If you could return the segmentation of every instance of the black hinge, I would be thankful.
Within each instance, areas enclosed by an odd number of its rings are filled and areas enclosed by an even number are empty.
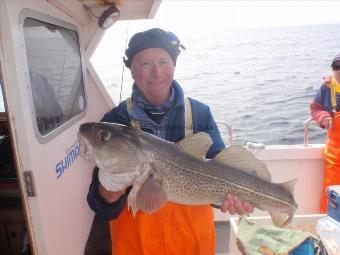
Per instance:
[[[34,197],[35,195],[35,188],[34,184],[32,171],[24,171],[23,175],[24,175],[25,186],[26,188],[27,196],[30,197]]]

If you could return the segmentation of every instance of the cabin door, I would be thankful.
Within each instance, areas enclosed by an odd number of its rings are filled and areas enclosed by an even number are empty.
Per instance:
[[[0,250],[2,255],[21,254],[25,254],[30,251],[29,239],[27,229],[25,222],[24,210],[22,208],[21,194],[16,176],[16,171],[15,162],[12,151],[13,150],[8,119],[5,107],[3,95],[3,82],[1,65],[0,61]]]
[[[0,62],[2,66],[5,103],[7,106],[9,134],[11,138],[13,147],[13,157],[17,169],[18,191],[22,199],[22,207],[33,254],[67,254],[78,255],[83,254],[93,218],[93,214],[87,205],[86,197],[91,177],[92,166],[79,158],[79,145],[77,141],[77,131],[81,123],[97,117],[98,113],[88,110],[87,91],[87,83],[84,48],[82,41],[82,35],[77,26],[73,24],[71,18],[44,1],[0,1],[0,24],[1,28],[0,39]],[[43,14],[45,10],[49,10],[49,15]],[[97,98],[99,102],[103,98]]]

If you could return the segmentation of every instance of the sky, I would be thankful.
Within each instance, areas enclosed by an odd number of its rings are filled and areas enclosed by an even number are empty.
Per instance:
[[[282,1],[269,0],[265,1],[236,1],[220,0],[216,1],[196,0],[163,0],[154,19],[150,20],[123,22],[118,25],[123,25],[129,22],[129,28],[131,32],[143,30],[143,27],[157,26],[175,32],[180,35],[187,33],[200,33],[204,31],[218,32],[227,29],[232,29],[262,27],[288,26],[321,24],[329,24],[340,23],[340,17],[339,13],[340,7],[340,1],[294,1],[290,0]]]
[[[201,35],[208,33],[220,33],[228,29],[288,26],[323,24],[340,24],[340,1],[294,1],[290,0],[282,1],[269,0],[265,1],[236,1],[220,0],[216,1],[196,0],[163,0],[154,19],[131,21],[121,21],[117,22],[108,30],[102,43],[105,45],[114,42],[117,49],[121,50],[121,46],[126,44],[125,40],[116,40],[123,34],[127,35],[128,40],[134,33],[154,27],[159,27],[165,30],[174,32],[178,37],[183,39],[194,34]]]
[[[274,1],[229,1],[225,0],[213,1],[193,0],[189,1],[173,0],[163,0],[155,19],[162,24],[176,28],[191,29],[199,30],[200,29],[212,29],[221,27],[232,29],[246,27],[288,26],[293,25],[318,24],[340,23],[340,17],[339,13],[340,7],[340,1]]]

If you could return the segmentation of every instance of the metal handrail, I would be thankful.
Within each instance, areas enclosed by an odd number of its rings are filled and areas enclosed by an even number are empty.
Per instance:
[[[233,137],[232,136],[232,127],[228,125],[225,121],[216,121],[217,124],[220,124],[226,127],[227,133],[226,138],[227,136],[228,145],[230,146],[232,145],[232,141]]]
[[[307,147],[309,146],[309,123],[314,121],[313,118],[308,118],[304,123],[304,127],[305,131],[304,136],[304,146]]]
[[[304,130],[305,128],[304,137],[304,146],[307,147],[309,146],[309,124],[312,122],[314,122],[313,118],[308,118],[304,123]],[[216,121],[217,124],[220,124],[226,127],[227,131],[227,139],[229,146],[232,145],[232,138],[233,140],[232,131],[232,127],[228,125],[225,121]]]

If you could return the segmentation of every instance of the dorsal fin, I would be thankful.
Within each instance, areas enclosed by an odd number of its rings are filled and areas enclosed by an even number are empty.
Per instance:
[[[279,184],[283,187],[283,188],[289,192],[291,193],[289,194],[294,194],[294,190],[296,182],[297,182],[297,178],[293,179],[284,183]]]
[[[208,133],[200,132],[195,134],[194,134],[185,138],[177,143],[177,147],[181,150],[194,157],[201,160],[205,158],[206,154],[211,146],[212,144],[212,140]]]
[[[233,145],[221,151],[213,160],[217,161],[222,164],[238,169],[251,174],[255,175],[260,178],[267,181],[271,181],[271,175],[268,170],[265,164],[259,160],[249,151],[241,145]]]

